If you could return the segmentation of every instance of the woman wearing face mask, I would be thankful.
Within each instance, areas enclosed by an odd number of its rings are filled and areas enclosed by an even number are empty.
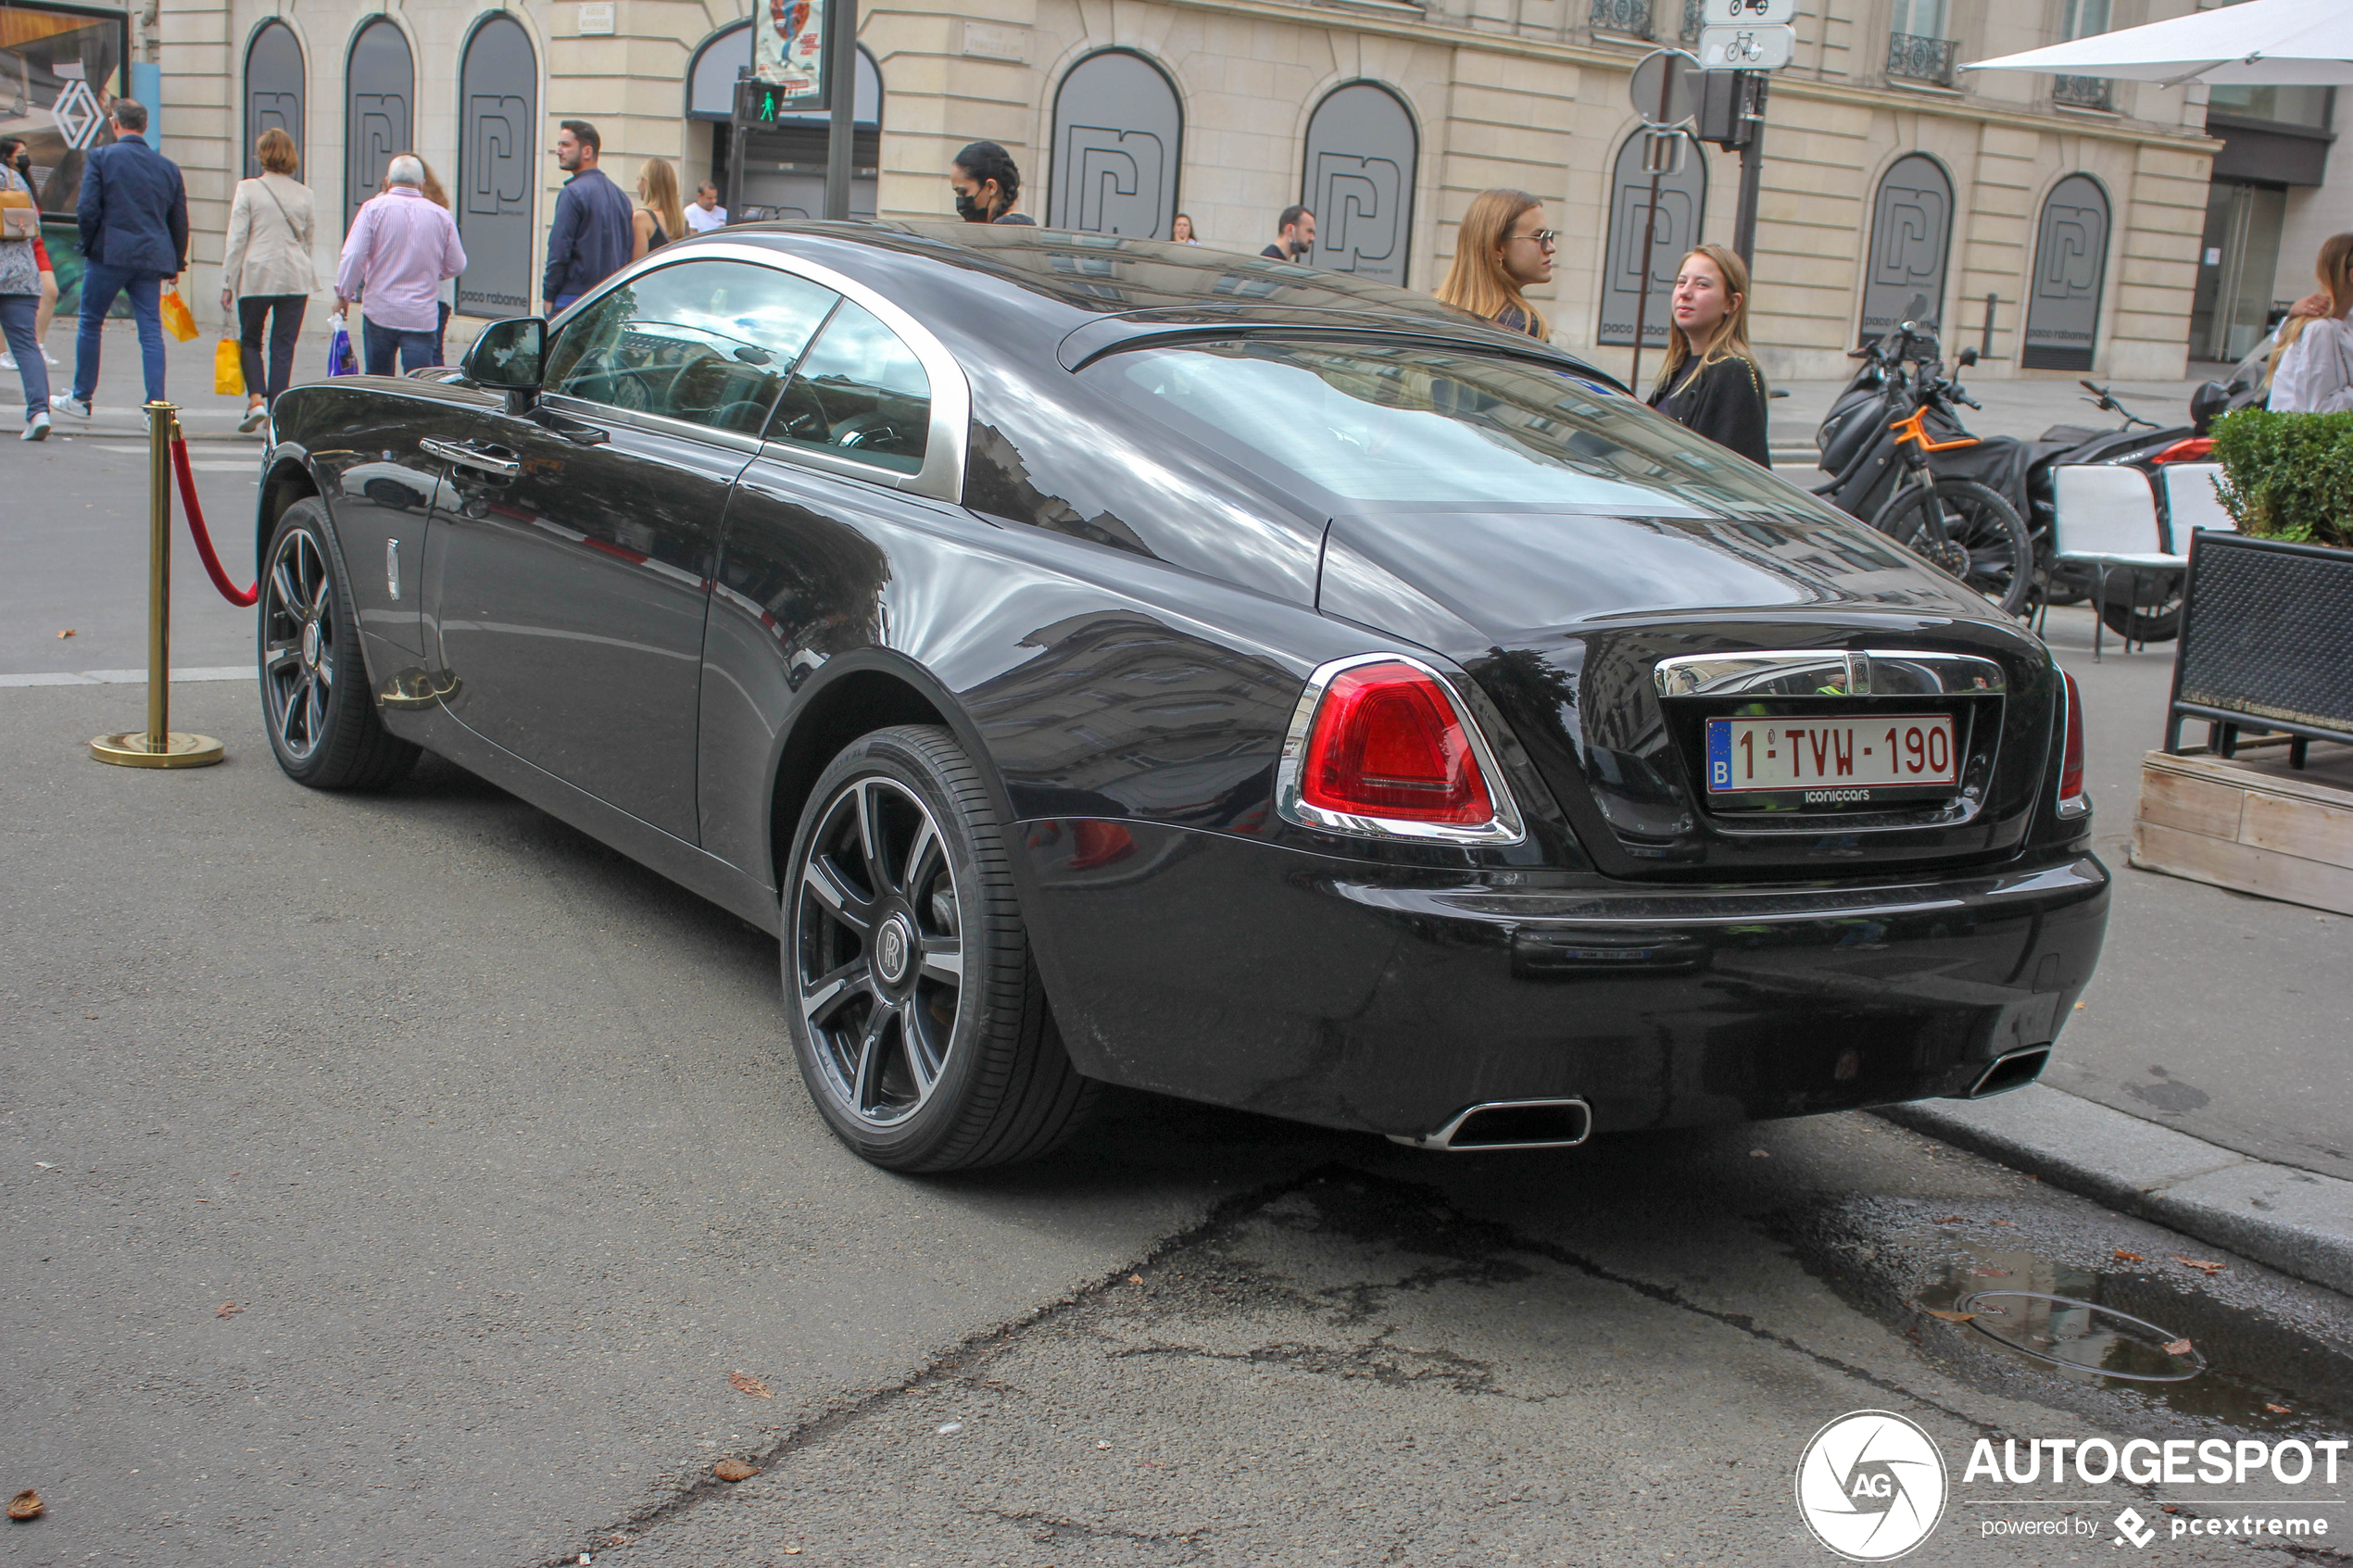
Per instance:
[[[1018,199],[1021,179],[1017,166],[1001,144],[985,141],[970,144],[956,156],[949,171],[958,218],[975,223],[1034,224],[1035,220],[1013,210]]]
[[[1747,341],[1748,272],[1739,257],[1725,246],[1705,244],[1683,257],[1674,287],[1671,328],[1663,369],[1648,400],[1660,413],[1769,470],[1766,382]]]
[[[13,357],[26,401],[26,416],[21,434],[24,441],[44,441],[49,433],[48,381],[43,355],[34,333],[41,278],[32,248],[38,236],[38,208],[31,184],[15,167],[16,146],[0,144],[0,194],[8,198],[0,204],[0,335]]]
[[[1497,187],[1479,194],[1466,210],[1457,234],[1454,256],[1448,277],[1435,292],[1440,300],[1495,322],[1505,329],[1545,340],[1549,324],[1523,291],[1553,280],[1556,232],[1544,226],[1544,210],[1539,199],[1526,191]]]
[[[51,262],[37,227],[37,194],[35,227],[31,252],[38,274],[39,291],[32,334],[40,358],[52,369],[60,363],[45,349],[45,336],[54,315],[58,291]],[[28,144],[17,138],[0,138],[0,165],[17,175],[27,194],[34,191],[32,161]],[[0,350],[0,370],[16,370],[17,361],[12,351]]]

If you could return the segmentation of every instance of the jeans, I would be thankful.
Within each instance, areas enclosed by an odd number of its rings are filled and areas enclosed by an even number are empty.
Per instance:
[[[159,295],[164,274],[131,270],[92,261],[82,277],[73,397],[86,404],[93,399],[100,367],[102,325],[118,295],[128,292],[136,320],[147,402],[165,400],[165,343],[159,314]]]
[[[41,297],[35,295],[0,294],[0,332],[4,332],[9,352],[15,356],[25,396],[28,417],[48,408],[49,389],[46,363],[33,331]]]
[[[384,327],[374,320],[363,318],[363,369],[368,375],[394,375],[396,351],[402,370],[412,370],[443,363],[437,350],[437,334],[433,329],[407,330]]]
[[[299,295],[241,297],[237,301],[241,332],[241,358],[246,390],[271,404],[289,383],[296,342],[305,314],[307,296]],[[266,374],[262,348],[265,320],[270,325]]]

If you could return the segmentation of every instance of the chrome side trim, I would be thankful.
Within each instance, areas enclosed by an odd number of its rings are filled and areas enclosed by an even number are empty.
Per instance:
[[[450,442],[434,437],[422,437],[418,444],[423,451],[460,467],[508,479],[519,476],[522,465],[518,459],[500,458],[472,447],[467,444]]]
[[[898,305],[867,285],[820,264],[770,246],[721,240],[697,240],[690,245],[666,247],[623,270],[564,313],[566,319],[604,294],[658,268],[708,259],[736,260],[776,270],[821,285],[867,309],[900,337],[921,362],[932,387],[924,465],[912,475],[786,444],[761,443],[761,456],[832,475],[841,475],[960,505],[971,418],[971,387],[959,363],[933,333]],[[686,427],[704,435],[731,433]]]
[[[1526,840],[1524,822],[1509,785],[1476,721],[1447,677],[1423,660],[1403,653],[1380,652],[1353,656],[1325,663],[1311,674],[1295,709],[1285,735],[1277,780],[1277,814],[1296,825],[1365,838],[1469,846],[1508,846]],[[1300,781],[1305,750],[1316,709],[1332,681],[1343,671],[1369,663],[1403,663],[1432,678],[1446,694],[1454,716],[1463,726],[1493,806],[1493,819],[1484,827],[1468,827],[1333,812],[1303,802]]]
[[[1467,1107],[1438,1130],[1424,1135],[1386,1134],[1390,1141],[1409,1147],[1449,1152],[1480,1152],[1578,1147],[1591,1137],[1592,1121],[1590,1104],[1579,1098],[1484,1102]],[[1582,1115],[1582,1130],[1576,1137],[1505,1143],[1475,1143],[1456,1148],[1453,1141],[1473,1118],[1491,1111],[1553,1108],[1570,1109]]]
[[[1660,659],[1653,671],[1655,688],[1661,697],[1724,696],[1752,694],[1795,696],[2006,695],[2006,675],[1998,662],[1982,656],[1929,650],[1816,648],[1791,650],[1744,650]]]

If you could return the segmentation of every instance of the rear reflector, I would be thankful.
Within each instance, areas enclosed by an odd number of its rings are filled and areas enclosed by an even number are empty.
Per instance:
[[[2214,443],[2212,437],[2189,437],[2176,441],[2158,452],[2151,460],[2155,465],[2181,461],[2209,462]]]
[[[1468,737],[1447,692],[1432,676],[1413,666],[1400,662],[1362,665],[1341,671],[1328,684],[1316,714],[1301,778],[1302,799],[1324,810],[1396,820],[1465,826],[1483,825],[1494,820],[1492,802]]]

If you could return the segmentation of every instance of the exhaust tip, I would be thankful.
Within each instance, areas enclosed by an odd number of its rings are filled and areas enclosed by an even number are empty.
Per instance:
[[[1592,1113],[1588,1103],[1576,1098],[1483,1103],[1468,1108],[1439,1130],[1425,1135],[1389,1134],[1392,1141],[1411,1147],[1452,1152],[1571,1148],[1585,1142],[1592,1133]]]
[[[2048,1060],[2051,1047],[2046,1045],[2007,1053],[1992,1063],[1962,1098],[1973,1100],[1988,1098],[2024,1086],[2037,1080]]]

